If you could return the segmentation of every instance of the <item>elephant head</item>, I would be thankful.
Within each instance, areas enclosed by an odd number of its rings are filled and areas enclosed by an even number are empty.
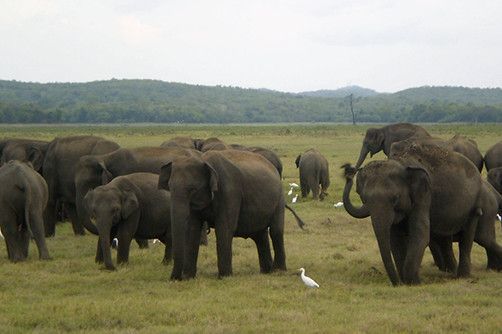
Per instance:
[[[497,167],[499,168],[493,168],[489,170],[487,177],[488,182],[501,194],[502,194],[502,167]]]
[[[137,197],[132,189],[121,189],[112,185],[107,185],[98,187],[88,192],[84,198],[84,203],[89,213],[91,218],[95,220],[104,261],[106,269],[113,270],[115,269],[111,259],[110,247],[112,228],[120,222],[128,219],[133,215],[139,215],[139,203]]]
[[[369,128],[366,133],[360,153],[359,158],[356,164],[355,168],[357,169],[361,166],[365,159],[368,153],[370,153],[370,157],[382,150],[384,146],[385,135],[383,130],[378,128]]]
[[[196,258],[197,251],[188,247],[198,247],[198,243],[200,239],[201,222],[196,220],[193,214],[208,208],[211,204],[215,192],[218,192],[218,176],[211,164],[197,157],[183,157],[168,163],[161,168],[161,172],[159,178],[158,188],[167,190],[171,192],[171,227],[172,227],[174,264],[171,276],[171,279],[181,280],[184,276],[191,278],[195,276]],[[190,240],[187,240],[187,235],[189,235]],[[199,232],[197,236],[197,228]]]
[[[430,181],[427,172],[419,167],[406,167],[394,160],[385,161],[375,161],[368,164],[358,172],[356,190],[360,197],[363,204],[359,208],[353,205],[350,198],[350,193],[356,169],[348,165],[341,166],[345,169],[346,184],[343,194],[344,207],[350,215],[356,218],[365,218],[370,216],[384,265],[387,273],[393,285],[399,284],[400,280],[408,284],[418,283],[418,268],[409,268],[394,256],[396,267],[391,255],[391,240],[394,227],[406,220],[408,224],[408,233],[413,233],[413,229],[422,224],[415,224],[416,221],[423,222],[428,226],[431,195]],[[413,253],[408,249],[409,254]]]
[[[108,183],[113,179],[113,175],[108,169],[104,160],[97,156],[88,155],[82,157],[77,165],[75,175],[76,201],[77,213],[83,224],[86,229],[95,234],[99,234],[97,230],[90,220],[83,203],[84,196],[91,190],[97,187]]]

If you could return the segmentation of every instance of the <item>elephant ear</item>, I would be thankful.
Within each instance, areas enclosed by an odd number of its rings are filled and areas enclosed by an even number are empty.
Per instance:
[[[88,213],[90,213],[90,206],[93,201],[94,197],[94,192],[95,191],[91,190],[87,192],[88,193],[84,196],[83,203],[84,201],[84,206]]]
[[[113,179],[113,175],[107,168],[104,162],[105,161],[99,161],[98,164],[101,168],[101,184],[104,185],[108,183]]]
[[[30,146],[27,150],[27,154],[28,160],[32,165],[34,170],[38,172],[40,172],[41,171],[44,159],[44,155],[41,150],[36,147]]]
[[[296,167],[299,168],[300,158],[301,160],[301,155],[302,154],[298,155],[295,161]]]
[[[432,195],[431,190],[431,186],[430,179],[429,175],[427,171],[421,167],[411,166],[406,168],[406,174],[408,182],[410,186],[410,195],[413,206],[420,205],[427,205],[430,203]]]
[[[164,189],[170,191],[169,185],[169,181],[171,176],[172,166],[172,160],[161,167],[158,184],[158,189]]]
[[[135,194],[131,191],[124,191],[122,202],[121,215],[123,219],[126,219],[137,210],[139,209],[139,203]]]
[[[212,196],[214,196],[214,192],[217,192],[218,190],[218,176],[216,171],[212,165],[207,162],[205,162],[206,167],[208,168],[209,174],[209,183],[210,189]]]

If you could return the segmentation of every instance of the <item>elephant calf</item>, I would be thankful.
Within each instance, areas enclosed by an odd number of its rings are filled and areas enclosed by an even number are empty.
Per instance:
[[[5,239],[8,256],[9,260],[13,262],[21,261],[27,259],[30,239],[31,235],[34,238],[37,245],[40,259],[51,259],[46,244],[44,230],[43,213],[47,204],[48,196],[48,190],[47,185],[42,176],[33,170],[28,164],[14,160],[8,162],[0,168],[0,201],[0,227]]]
[[[111,257],[110,240],[117,237],[118,243],[117,264],[128,262],[130,243],[133,238],[148,239],[158,239],[166,245],[163,263],[169,262],[172,256],[171,251],[170,204],[170,193],[164,190],[157,189],[159,176],[151,173],[135,173],[117,177],[107,184],[97,187],[86,194],[84,201],[91,218],[95,219],[99,237],[96,256],[96,262],[100,263],[104,261],[106,269],[115,270]]]
[[[325,157],[318,151],[314,149],[310,149],[297,157],[295,163],[299,169],[300,179],[300,185],[302,197],[306,197],[311,190],[314,198],[322,200],[327,195],[326,191],[330,184],[329,175],[329,166]]]

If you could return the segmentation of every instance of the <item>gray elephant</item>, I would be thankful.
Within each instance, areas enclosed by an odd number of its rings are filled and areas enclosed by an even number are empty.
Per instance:
[[[111,152],[119,148],[118,144],[100,137],[92,136],[72,136],[56,138],[50,143],[46,153],[43,165],[43,175],[47,183],[49,191],[49,198],[45,215],[45,222],[46,236],[51,236],[55,235],[56,212],[56,206],[58,202],[63,204],[69,216],[72,223],[73,230],[76,235],[81,235],[85,234],[84,228],[77,216],[75,198],[76,198],[75,183],[75,170],[80,158],[85,155],[97,155]]]
[[[424,251],[429,243],[431,235],[447,239],[439,245],[451,247],[452,236],[458,236],[459,240],[460,255],[457,276],[464,277],[470,275],[470,255],[473,239],[491,254],[491,265],[498,270],[502,269],[502,248],[495,242],[494,213],[498,211],[498,205],[490,200],[480,174],[472,162],[462,155],[445,148],[425,142],[402,141],[393,145],[389,160],[371,162],[359,171],[356,190],[364,204],[360,207],[354,207],[349,196],[356,169],[346,166],[346,183],[343,195],[344,206],[348,213],[355,218],[364,218],[370,216],[386,271],[393,285],[401,283],[419,284],[419,269]]]
[[[261,273],[268,273],[274,270],[286,270],[286,262],[283,238],[285,202],[280,177],[275,167],[262,156],[250,152],[234,150],[205,152],[201,157],[179,158],[163,166],[159,179],[159,188],[171,191],[171,221],[172,225],[174,266],[171,275],[171,279],[178,280],[195,277],[198,252],[198,242],[202,221],[207,221],[210,227],[215,228],[217,248],[218,273],[220,277],[232,275],[232,237],[253,238],[258,250],[260,269]],[[269,233],[274,247],[274,259],[272,260],[269,242]],[[301,219],[294,212],[298,225],[303,226]]]
[[[247,147],[243,145],[237,144],[232,144],[231,143],[230,148],[238,150],[247,151],[255,153],[261,155],[271,162],[275,167],[279,173],[279,176],[282,178],[283,165],[278,155],[273,151],[265,148],[259,147]]]
[[[34,170],[40,173],[42,172],[42,167],[44,159],[49,143],[50,142],[28,139],[8,139],[0,142],[1,159],[0,163],[3,164],[11,160],[16,160],[24,162],[30,162],[32,165]]]
[[[487,175],[487,181],[496,189],[499,194],[502,194],[502,167],[496,167],[498,168],[494,168],[490,169]]]
[[[488,149],[484,157],[485,164],[487,171],[489,171],[494,168],[502,167],[502,141],[500,141]]]
[[[355,167],[357,169],[362,165],[368,153],[372,156],[382,150],[387,157],[390,152],[390,148],[393,143],[396,142],[411,138],[431,138],[430,134],[423,128],[417,125],[406,123],[395,123],[379,128],[369,128],[366,133],[357,163]]]
[[[27,258],[30,240],[31,236],[35,239],[40,259],[46,260],[51,259],[46,244],[44,233],[44,227],[43,214],[47,203],[48,195],[47,185],[44,179],[26,163],[11,160],[0,168],[0,183],[3,185],[0,188],[0,202],[2,203],[0,207],[0,227],[5,240],[9,260],[13,262],[23,261]]]
[[[190,149],[197,149],[198,146],[201,140],[202,139],[194,139],[190,137],[182,136],[178,136],[164,142],[159,146],[164,148],[173,147],[178,147]]]
[[[197,149],[202,152],[205,152],[213,150],[226,150],[232,148],[223,141],[218,138],[214,137],[210,138],[206,139],[198,143],[198,145]]]
[[[150,173],[134,173],[117,177],[109,183],[98,187],[88,192],[84,198],[85,205],[95,220],[99,236],[97,247],[96,262],[104,262],[106,270],[115,270],[111,257],[110,240],[116,237],[118,241],[117,264],[128,263],[130,245],[132,238],[147,239],[157,238],[166,245],[163,262],[168,263],[171,258],[171,250],[170,195],[167,191],[157,189],[159,175]]]
[[[296,167],[299,168],[300,185],[302,197],[307,197],[308,193],[312,190],[313,198],[323,200],[327,194],[326,191],[330,184],[329,173],[329,167],[327,159],[318,151],[312,148],[297,157],[295,161]]]
[[[121,148],[109,153],[98,155],[87,155],[80,158],[75,170],[76,205],[78,217],[87,230],[94,234],[98,233],[96,228],[90,221],[86,210],[83,204],[83,199],[87,192],[101,185],[106,184],[116,177],[133,173],[144,172],[159,174],[162,166],[168,161],[172,160],[178,156],[201,155],[198,151],[176,147],[160,148],[162,147],[141,147],[139,148]]]
[[[450,148],[454,151],[462,154],[472,161],[479,171],[480,173],[483,168],[484,159],[478,148],[477,143],[473,140],[461,135],[457,135],[447,141]]]

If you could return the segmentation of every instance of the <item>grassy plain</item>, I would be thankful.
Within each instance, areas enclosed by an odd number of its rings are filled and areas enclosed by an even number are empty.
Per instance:
[[[166,125],[80,126],[0,126],[0,133],[6,137],[25,137],[49,140],[56,136],[76,134],[95,134],[114,140],[124,147],[156,145],[173,136],[184,135],[202,138],[216,136],[228,142],[262,146],[276,150],[284,163],[284,192],[288,191],[287,182],[298,182],[298,172],[294,164],[295,156],[312,146],[318,149],[329,159],[332,183],[325,201],[300,200],[294,207],[308,225],[304,232],[298,228],[291,214],[287,213],[285,237],[288,271],[266,275],[259,274],[256,248],[252,240],[234,239],[233,278],[217,279],[216,255],[214,233],[209,234],[210,246],[201,248],[197,279],[185,282],[168,281],[171,267],[161,265],[163,247],[156,244],[145,250],[132,246],[129,265],[120,267],[116,272],[103,271],[93,262],[97,239],[93,234],[75,238],[68,223],[58,225],[56,237],[47,240],[54,261],[38,262],[35,244],[30,245],[30,258],[24,263],[12,264],[7,261],[4,243],[0,243],[0,333],[33,332],[146,333],[207,332],[215,333],[250,332],[386,332],[500,332],[502,328],[502,274],[485,270],[486,258],[480,246],[473,246],[471,278],[458,280],[433,268],[431,255],[427,250],[421,268],[422,286],[392,288],[384,270],[369,219],[355,220],[342,209],[332,205],[341,200],[343,181],[339,167],[344,162],[355,162],[367,125],[352,126],[348,125],[285,124],[279,125],[170,126]],[[502,140],[501,125],[424,125],[432,134],[445,138],[461,133],[476,139],[483,154],[494,142]],[[305,266],[308,275],[318,281],[321,289],[311,290],[302,284],[295,270]],[[496,224],[497,234],[502,239],[500,225]],[[385,159],[382,152],[372,159]]]

